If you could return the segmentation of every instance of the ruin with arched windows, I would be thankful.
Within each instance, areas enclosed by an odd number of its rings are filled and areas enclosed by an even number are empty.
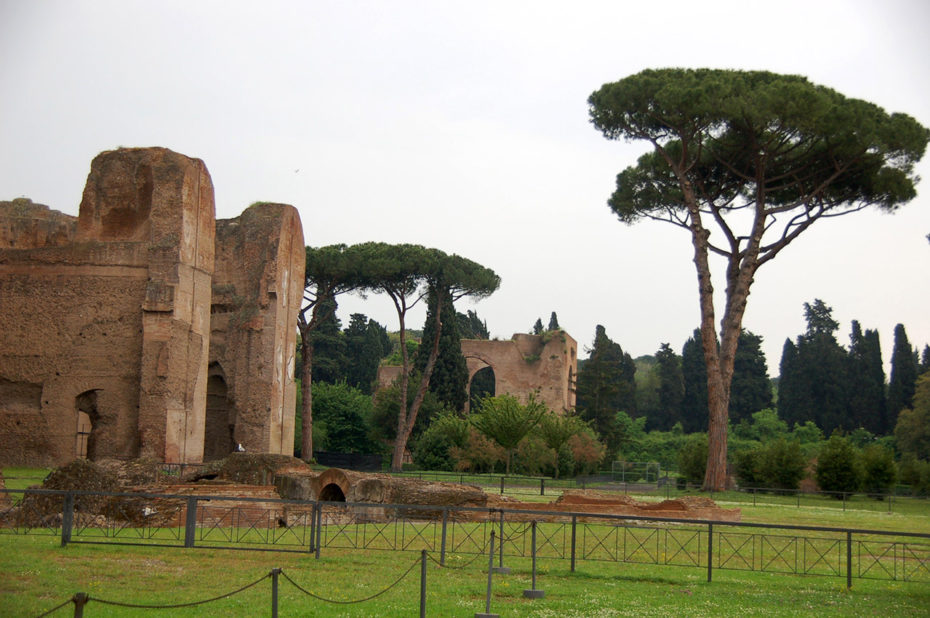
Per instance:
[[[56,466],[75,459],[138,458],[184,463],[222,458],[240,447],[250,452],[291,454],[294,434],[296,317],[302,297],[305,253],[302,228],[297,210],[285,204],[254,204],[235,219],[216,220],[212,182],[204,162],[161,148],[131,148],[100,153],[92,162],[77,218],[21,198],[0,205],[0,464]]]
[[[511,394],[525,402],[531,394],[553,411],[560,413],[575,409],[575,385],[577,374],[577,342],[564,330],[553,330],[537,335],[520,333],[514,334],[510,340],[486,340],[464,339],[460,342],[462,354],[465,358],[468,371],[467,393],[474,395],[478,374],[482,373],[488,375],[483,384],[487,386],[486,394],[492,395]],[[400,376],[401,366],[381,366],[378,375],[378,382],[381,387],[387,387]]]

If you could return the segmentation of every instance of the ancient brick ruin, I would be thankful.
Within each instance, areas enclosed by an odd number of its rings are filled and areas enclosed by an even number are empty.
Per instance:
[[[187,463],[224,457],[240,444],[249,452],[291,454],[294,434],[296,317],[303,294],[304,238],[297,210],[284,204],[256,204],[235,219],[216,221],[212,181],[203,162],[162,148],[104,151],[93,160],[77,219],[23,199],[0,204],[0,464],[55,466],[76,458],[138,458]]]
[[[461,345],[469,373],[469,385],[478,371],[488,368],[493,372],[495,380],[495,394],[507,393],[526,397],[535,391],[539,400],[558,413],[575,408],[575,382],[577,374],[577,342],[563,330],[554,330],[541,335],[515,334],[510,341],[482,340],[462,340]]]
[[[525,401],[534,392],[537,399],[559,414],[575,407],[575,382],[577,375],[577,342],[563,330],[555,330],[539,335],[515,333],[510,340],[461,340],[461,351],[466,360],[469,388],[477,372],[488,369],[494,373],[495,395],[511,394]],[[378,382],[381,387],[389,386],[400,374],[401,366],[381,366],[378,375]]]

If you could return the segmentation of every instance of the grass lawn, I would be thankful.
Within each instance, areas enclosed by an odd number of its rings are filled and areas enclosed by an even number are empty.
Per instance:
[[[271,614],[271,578],[267,578],[239,594],[203,605],[157,611],[108,605],[97,599],[147,605],[181,604],[221,596],[253,582],[279,567],[302,587],[325,598],[347,601],[368,597],[382,591],[411,567],[408,576],[381,596],[360,604],[331,604],[309,597],[279,577],[279,616],[416,616],[419,608],[419,553],[326,549],[319,560],[308,554],[76,544],[61,548],[58,536],[1,534],[0,539],[0,616],[37,616],[61,604],[79,591],[91,595],[84,616],[201,615],[255,616]],[[507,557],[504,563],[513,569],[511,575],[494,575],[491,612],[506,616],[836,616],[930,616],[930,583],[857,579],[847,591],[845,577],[788,575],[714,569],[713,582],[706,582],[706,568],[579,561],[573,574],[568,560],[539,558],[537,588],[545,590],[545,599],[525,599],[522,592],[531,586],[530,560]],[[845,508],[828,498],[822,503],[747,504],[724,495],[714,497],[721,507],[742,509],[742,521],[930,533],[930,505],[926,500],[898,504],[892,513],[852,499]],[[427,613],[431,616],[471,616],[485,610],[487,557],[449,555],[446,570],[428,560],[427,579]],[[7,468],[4,476],[26,479],[22,487],[37,483],[44,474]],[[69,603],[52,615],[71,616],[75,608]]]
[[[109,606],[93,599],[142,604],[178,604],[215,597],[237,589],[279,568],[304,588],[320,596],[344,601],[367,597],[386,588],[410,567],[414,569],[395,587],[376,599],[352,605],[330,604],[308,597],[280,577],[279,582],[279,615],[284,616],[416,616],[419,606],[419,554],[412,552],[329,552],[318,561],[309,555],[256,552],[75,545],[61,548],[54,537],[16,537],[0,536],[0,614],[7,616],[36,616],[68,600],[75,592],[86,592],[92,599],[85,608],[86,616],[135,616],[156,611]],[[917,616],[930,614],[930,588],[927,584],[856,580],[852,590],[845,590],[845,579],[715,571],[713,583],[707,583],[704,569],[582,562],[573,574],[564,560],[540,562],[536,587],[545,591],[545,599],[529,600],[522,593],[531,586],[530,561],[513,559],[511,575],[495,575],[491,611],[506,616],[785,616],[806,615],[829,616]],[[481,557],[465,569],[442,569],[429,560],[427,572],[427,607],[429,616],[471,616],[484,611],[487,563]],[[226,599],[191,608],[166,610],[170,616],[247,616],[271,614],[271,579],[265,579],[250,589]],[[74,608],[70,604],[53,615],[71,616]],[[468,561],[451,557],[449,566]]]

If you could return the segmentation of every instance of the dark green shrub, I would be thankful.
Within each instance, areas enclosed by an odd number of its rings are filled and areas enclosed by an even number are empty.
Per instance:
[[[802,453],[799,441],[789,441],[783,438],[778,438],[756,448],[737,453],[734,458],[735,472],[743,487],[782,489],[797,489],[805,473],[806,460]]]
[[[741,487],[746,488],[755,488],[764,486],[761,476],[760,461],[760,448],[742,450],[734,454],[734,470]]]
[[[858,491],[861,485],[862,477],[860,462],[855,449],[846,438],[834,433],[821,449],[819,455],[815,475],[817,483],[823,491],[833,492],[852,493]]]
[[[455,469],[455,462],[450,450],[456,447],[461,448],[466,447],[469,431],[468,421],[452,413],[445,412],[438,415],[432,424],[422,433],[413,446],[412,455],[415,463],[421,468],[427,470],[441,470],[450,471]]]
[[[708,440],[706,434],[692,434],[687,440],[679,452],[678,461],[679,473],[685,478],[687,483],[702,484],[704,479],[708,455]]]
[[[916,496],[930,496],[930,462],[919,460],[910,453],[903,458],[900,468],[900,478],[903,483],[910,486],[911,495]]]
[[[763,446],[761,450],[762,471],[764,485],[768,488],[793,490],[799,488],[800,482],[804,477],[807,461],[803,455],[799,441],[789,441],[783,438],[778,438]]]
[[[892,450],[878,444],[873,444],[866,447],[862,452],[861,461],[863,473],[862,489],[870,495],[881,499],[883,495],[891,492],[897,481],[897,470]]]
[[[312,386],[313,402],[315,449],[351,453],[376,453],[377,447],[370,439],[370,420],[372,416],[372,399],[358,389],[347,385],[345,382],[334,384],[323,382],[314,382]],[[317,425],[321,425],[319,434],[316,433]]]

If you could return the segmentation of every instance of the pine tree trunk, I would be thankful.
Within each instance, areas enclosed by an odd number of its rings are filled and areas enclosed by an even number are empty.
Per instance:
[[[395,440],[392,456],[392,471],[397,472],[402,470],[403,456],[419,411],[425,397],[431,375],[438,358],[441,333],[441,313],[438,309],[435,313],[436,330],[429,357],[423,372],[417,392],[409,410],[406,409],[406,390],[402,397],[403,406],[399,410],[398,430]],[[403,379],[405,389],[407,382]]]
[[[301,350],[302,365],[301,370],[301,392],[302,396],[301,407],[302,420],[301,441],[301,459],[309,463],[313,458],[313,450],[312,427],[313,423],[312,404],[312,373],[313,347],[310,341],[310,332],[307,328],[305,334],[301,328],[302,343]]]

